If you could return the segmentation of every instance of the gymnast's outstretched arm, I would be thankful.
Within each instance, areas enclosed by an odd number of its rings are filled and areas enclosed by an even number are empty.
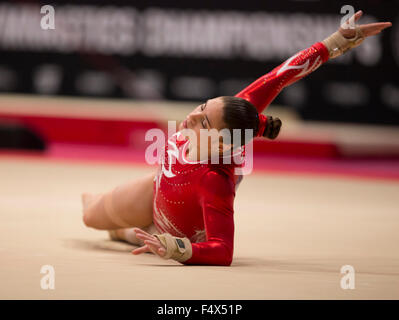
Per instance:
[[[261,77],[237,94],[236,97],[244,98],[252,103],[260,114],[270,104],[281,91],[285,87],[305,77],[317,69],[324,63],[330,59],[338,57],[350,49],[358,46],[366,38],[379,33],[386,28],[392,25],[390,22],[385,22],[360,25],[355,25],[354,22],[358,21],[362,15],[362,11],[359,11],[341,26],[338,31],[321,42],[317,42],[308,48],[299,52],[271,71]]]
[[[302,50],[268,73],[259,78],[254,82],[236,95],[236,97],[243,98],[249,101],[255,106],[259,113],[262,113],[266,108],[282,90],[285,87],[303,78],[318,68],[329,59],[329,54],[327,49],[321,42],[317,42],[309,48]]]

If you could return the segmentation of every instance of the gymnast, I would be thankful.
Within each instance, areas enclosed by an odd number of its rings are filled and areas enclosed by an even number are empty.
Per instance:
[[[172,259],[186,265],[215,265],[230,266],[233,260],[234,220],[234,211],[233,207],[236,190],[243,177],[234,170],[239,166],[235,161],[214,163],[207,160],[215,155],[221,159],[245,152],[245,145],[250,142],[243,133],[247,129],[253,130],[253,136],[274,139],[278,136],[282,123],[280,119],[261,114],[283,88],[301,79],[317,69],[324,63],[343,54],[347,51],[360,45],[366,38],[377,34],[391,26],[390,22],[359,25],[355,23],[362,15],[362,11],[358,11],[332,35],[306,49],[299,52],[234,96],[226,96],[210,99],[196,107],[179,126],[179,131],[169,138],[157,171],[130,183],[118,187],[107,193],[95,195],[88,193],[82,193],[83,221],[87,227],[108,231],[112,240],[124,241],[140,246],[131,252],[136,255],[147,252],[151,252],[164,259]],[[208,143],[207,159],[201,158],[200,141],[184,134],[187,129],[193,130],[199,138],[201,131],[215,129],[219,131],[226,129],[233,133],[233,129],[240,129],[241,141],[239,145],[232,143],[226,144],[222,138],[217,144]]]

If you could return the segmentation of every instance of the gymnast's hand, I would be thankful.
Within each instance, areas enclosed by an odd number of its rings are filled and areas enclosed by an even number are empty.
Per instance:
[[[344,37],[348,39],[352,38],[356,36],[356,31],[354,27],[355,23],[360,19],[363,13],[360,9],[349,19],[344,23],[343,23],[339,29],[339,31]],[[373,23],[369,24],[359,25],[358,26],[361,32],[365,38],[375,35],[379,34],[383,30],[387,28],[392,26],[392,22],[380,22],[378,23]]]
[[[139,228],[133,228],[136,234],[136,237],[144,241],[144,246],[143,246],[132,251],[132,254],[138,255],[139,254],[147,252],[151,252],[161,257],[163,257],[164,256],[166,252],[165,248],[158,239],[154,236],[146,232]]]

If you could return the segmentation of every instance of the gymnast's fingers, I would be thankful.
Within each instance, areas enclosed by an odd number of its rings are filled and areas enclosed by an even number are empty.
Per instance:
[[[346,29],[351,27],[349,26],[353,26],[354,28],[354,22],[356,22],[360,19],[363,14],[362,10],[359,10],[352,16],[341,25],[341,28]]]
[[[157,247],[154,243],[150,243],[149,240],[146,240],[145,243],[148,247],[151,252],[155,254],[159,254],[157,252],[159,248],[160,247]]]
[[[144,243],[150,245],[152,245],[158,248],[159,248],[163,247],[161,243],[157,240],[145,240]]]
[[[356,22],[362,17],[363,13],[363,12],[364,11],[360,10],[356,12],[354,16],[355,22]]]
[[[392,26],[392,23],[390,22],[381,22],[379,23],[375,23],[363,25],[360,26],[360,28],[366,37],[374,35],[379,33],[383,30],[387,28]]]
[[[141,235],[145,236],[150,239],[155,239],[155,237],[154,236],[139,228],[133,228],[133,229],[136,233],[136,235]]]
[[[148,246],[149,245],[145,245],[143,246],[138,248],[131,251],[132,254],[137,255],[142,253],[149,252],[151,251]]]
[[[166,251],[162,246],[160,243],[157,243],[153,241],[147,240],[145,241],[146,245],[148,245],[150,249],[153,253],[158,255],[162,257],[163,256],[165,255]]]
[[[136,237],[144,241],[145,240],[155,240],[157,239],[153,236],[145,234],[140,233],[136,233]]]

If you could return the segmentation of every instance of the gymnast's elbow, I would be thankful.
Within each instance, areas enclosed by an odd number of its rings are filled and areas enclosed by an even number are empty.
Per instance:
[[[223,262],[224,262],[224,266],[231,266],[231,265],[233,261],[233,250],[228,250],[230,251],[228,255],[225,258]]]
[[[209,257],[206,257],[208,258],[204,260],[200,259],[198,260],[192,259],[187,260],[189,261],[181,262],[184,265],[199,265],[218,266],[231,266],[233,260],[233,256],[220,256],[213,258],[209,259]]]
[[[209,251],[205,254],[204,253],[200,254],[195,254],[185,261],[180,263],[187,265],[197,265],[220,266],[231,266],[233,259],[233,250],[224,246],[221,248],[213,248],[213,252]]]
[[[233,256],[223,259],[222,263],[219,265],[224,266],[231,266],[233,260]]]
[[[218,261],[214,261],[213,265],[218,266],[231,266],[231,265],[233,261],[233,255],[232,251],[230,255],[230,253],[225,255],[220,256],[217,260]]]
[[[233,259],[233,247],[231,247],[224,242],[222,242],[220,243],[223,250],[219,257],[220,257],[220,259],[218,265],[225,266],[231,266]]]

